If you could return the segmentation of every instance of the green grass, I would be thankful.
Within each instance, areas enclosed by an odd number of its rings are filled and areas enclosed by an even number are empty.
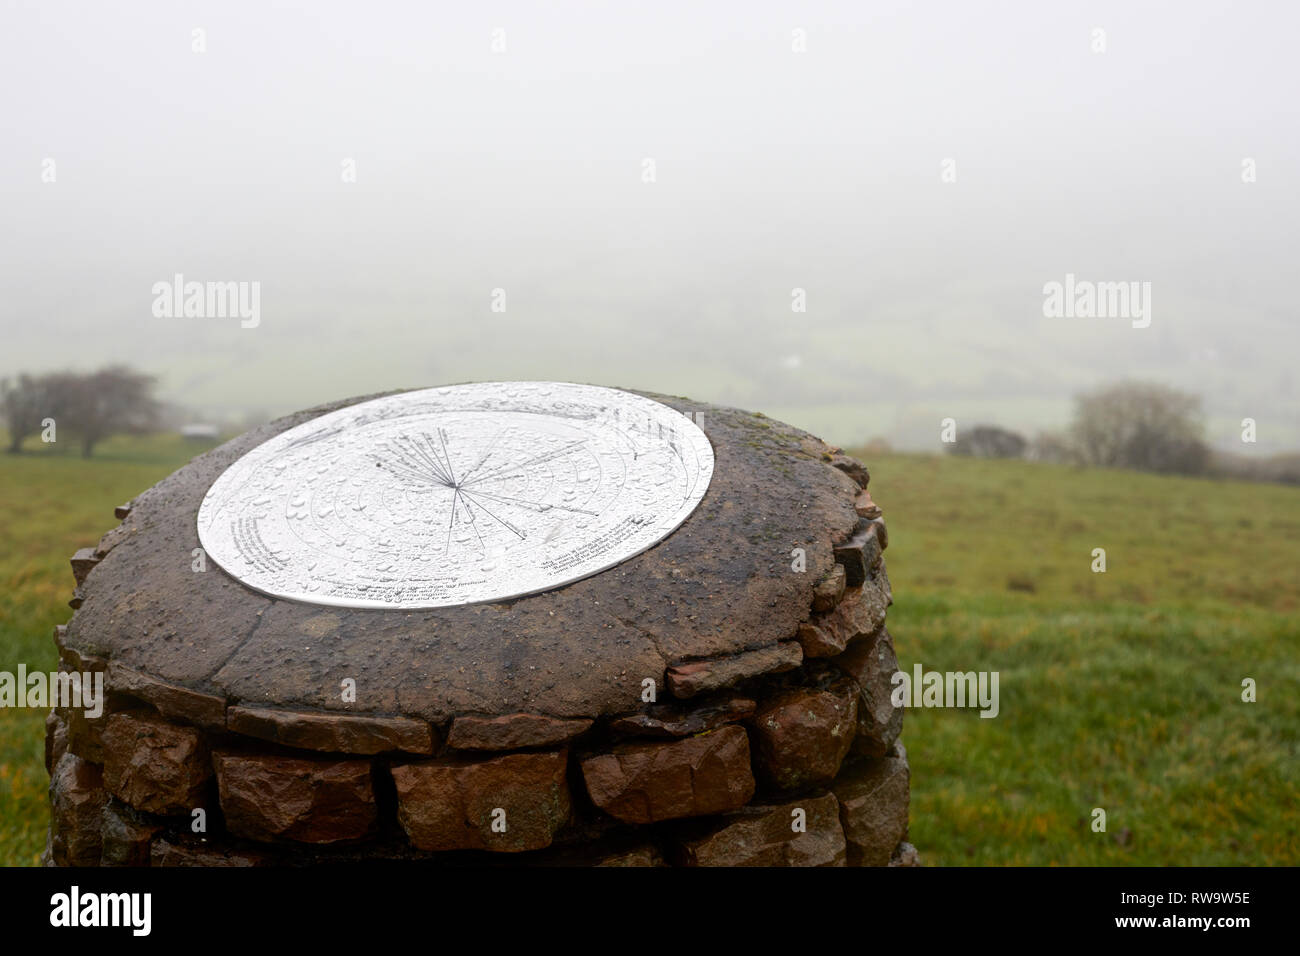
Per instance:
[[[101,535],[117,523],[112,510],[214,444],[161,436],[145,438],[123,438],[106,441],[89,461],[81,459],[71,444],[46,446],[30,441],[23,455],[0,454],[0,595],[0,670],[15,671],[19,662],[48,671],[58,666],[52,638],[53,625],[66,622],[73,613],[68,606],[74,583],[68,560],[78,548],[95,545]],[[0,708],[0,865],[35,865],[43,848],[48,817],[46,801],[47,778],[43,760],[45,712]]]
[[[890,532],[889,569],[896,601],[889,618],[903,668],[999,671],[1001,714],[984,720],[973,710],[912,710],[904,734],[913,771],[911,835],[927,864],[1300,864],[1297,680],[1300,676],[1300,489],[1038,465],[898,455],[870,456],[873,495],[885,510]],[[50,627],[68,619],[72,579],[66,559],[114,525],[112,510],[208,446],[160,437],[109,441],[90,462],[36,445],[24,456],[0,455],[0,669],[55,666]],[[0,864],[35,864],[43,845],[46,822],[42,713],[0,709]],[[1108,833],[1093,833],[1089,825],[1093,807],[1106,809]],[[1239,700],[1244,676],[1258,681],[1258,703]],[[1092,573],[1092,548],[1106,548],[1107,573]]]
[[[911,710],[904,731],[913,776],[911,836],[927,863],[942,865],[1239,865],[1300,863],[1298,730],[1300,661],[1300,489],[1009,462],[880,455],[871,460],[873,496],[885,511],[890,533],[888,564],[896,600],[889,619],[903,669],[999,671],[1001,713],[984,720],[973,710]],[[1258,702],[1241,702],[1241,680],[1257,680]],[[1107,572],[1091,571],[1093,548],[1106,549]],[[1091,831],[1092,810],[1106,810],[1107,833]]]

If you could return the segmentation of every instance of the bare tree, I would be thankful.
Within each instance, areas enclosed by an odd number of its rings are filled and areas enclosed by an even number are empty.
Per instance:
[[[1006,429],[989,425],[977,425],[966,431],[953,443],[948,447],[948,451],[954,455],[984,458],[1023,458],[1027,443],[1021,435]]]
[[[1203,429],[1200,398],[1159,384],[1124,382],[1078,396],[1071,435],[1082,459],[1088,464],[1167,473],[1203,474],[1209,459],[1209,450],[1202,437]]]
[[[120,433],[140,434],[156,429],[161,407],[151,394],[157,379],[122,366],[111,366],[88,375],[65,376],[61,386],[52,390],[59,423],[69,428],[80,440],[83,457],[90,457],[96,444],[110,435]]]
[[[50,414],[49,405],[42,380],[27,374],[20,374],[15,382],[7,378],[0,380],[0,397],[10,439],[8,453],[15,454],[20,452],[23,441],[28,437],[39,432],[42,427],[42,420]]]

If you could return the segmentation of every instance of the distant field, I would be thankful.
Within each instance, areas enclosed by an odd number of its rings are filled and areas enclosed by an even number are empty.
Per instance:
[[[1169,478],[1033,464],[895,455],[869,456],[874,498],[884,507],[890,533],[889,568],[896,602],[889,618],[903,668],[997,671],[1001,674],[1001,715],[984,721],[974,711],[914,710],[907,715],[904,736],[913,770],[912,838],[927,864],[1158,865],[1300,864],[1300,773],[1296,742],[1300,723],[1300,488]],[[162,437],[112,440],[89,462],[35,445],[31,454],[0,458],[0,669],[55,666],[51,627],[68,619],[72,579],[66,559],[114,524],[111,510],[209,446]],[[43,846],[46,821],[42,714],[0,710],[0,864],[34,864]],[[1087,826],[1094,806],[1107,810],[1108,833],[1095,835]],[[1258,681],[1258,703],[1240,702],[1243,677]],[[1106,548],[1108,571],[1091,573],[1092,548]]]

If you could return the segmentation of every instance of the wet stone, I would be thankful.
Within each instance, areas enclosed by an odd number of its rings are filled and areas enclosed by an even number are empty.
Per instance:
[[[95,548],[82,548],[75,552],[70,561],[77,587],[82,586],[90,572],[99,562],[100,558],[96,556]]]
[[[426,722],[405,718],[323,713],[306,713],[280,709],[233,706],[227,712],[226,725],[230,731],[294,748],[361,755],[370,755],[393,751],[432,754],[435,742],[432,727]]]
[[[567,750],[506,755],[474,760],[452,758],[397,765],[391,771],[398,798],[398,820],[415,848],[431,851],[469,849],[512,853],[549,847],[556,832],[569,821],[571,807],[566,775]]]
[[[109,796],[104,788],[101,768],[67,752],[56,765],[50,781],[49,792],[51,811],[51,856],[53,864],[61,866],[94,866],[99,864],[102,845],[102,812]]]
[[[52,774],[54,767],[68,749],[68,724],[59,710],[55,709],[50,711],[46,718],[46,726],[44,760],[47,773]]]
[[[877,759],[862,759],[846,767],[832,789],[840,805],[840,816],[846,840],[849,866],[886,867],[899,843],[908,834],[909,772],[905,751],[897,744],[895,755]]]
[[[757,706],[754,700],[746,696],[724,692],[711,698],[701,699],[692,706],[676,703],[651,704],[643,713],[630,714],[614,719],[609,726],[617,735],[674,738],[691,736],[742,720],[753,714]]]
[[[452,749],[491,751],[553,746],[566,742],[588,730],[593,722],[588,719],[565,719],[548,717],[544,715],[520,713],[496,717],[458,716],[453,722],[447,743]]]
[[[359,839],[369,835],[377,820],[370,761],[223,753],[214,755],[221,809],[230,833],[257,841],[287,840],[311,844],[326,844]]]
[[[103,808],[101,833],[102,837],[101,866],[135,867],[148,866],[150,862],[150,848],[153,838],[164,829],[159,825],[151,822],[128,806],[111,799]]]
[[[854,533],[842,543],[835,545],[833,552],[835,561],[844,567],[847,585],[852,588],[862,585],[872,571],[880,564],[882,546],[876,532],[884,526],[865,520]]]
[[[244,848],[235,848],[203,840],[177,840],[160,838],[153,841],[150,848],[150,865],[156,867],[248,867],[268,865],[271,861],[265,854]]]
[[[723,812],[743,805],[753,796],[755,784],[750,767],[748,737],[742,728],[731,724],[712,732],[672,742],[626,743],[615,746],[611,752],[590,756],[580,763],[587,791],[596,806],[617,819],[628,823],[645,824],[664,820]]]
[[[690,698],[702,693],[731,686],[749,678],[768,673],[780,673],[798,667],[804,657],[797,642],[786,641],[767,648],[763,648],[724,658],[689,662],[670,667],[666,674],[666,682],[671,693],[678,698]]]
[[[839,817],[837,799],[829,793],[818,797],[798,799],[772,806],[754,806],[731,816],[702,835],[680,835],[674,843],[676,865],[707,867],[841,867],[846,865],[846,844]]]
[[[843,564],[836,564],[824,578],[815,585],[812,607],[814,612],[822,612],[829,611],[837,605],[845,594],[846,582],[846,575]]]
[[[833,660],[834,665],[853,680],[858,690],[857,713],[857,731],[853,744],[853,753],[871,757],[883,757],[901,734],[905,708],[895,708],[891,699],[894,688],[892,677],[899,670],[891,636],[883,625],[875,633],[852,644],[846,652]]]
[[[849,679],[831,681],[826,688],[797,688],[780,693],[763,703],[750,722],[754,732],[754,765],[762,781],[773,790],[789,792],[809,790],[827,785],[834,779],[854,739],[857,715],[857,688]]]
[[[223,698],[159,680],[114,661],[107,665],[106,685],[111,691],[128,695],[151,705],[164,716],[211,730],[222,730],[225,726],[226,702]]]
[[[189,814],[193,809],[204,805],[207,785],[212,775],[207,746],[201,735],[194,729],[171,724],[159,718],[141,713],[118,713],[109,717],[103,735],[105,785],[117,798],[138,809],[162,815]]]

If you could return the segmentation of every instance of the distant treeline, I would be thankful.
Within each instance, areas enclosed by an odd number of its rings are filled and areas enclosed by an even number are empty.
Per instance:
[[[1091,466],[1123,468],[1166,474],[1193,475],[1300,484],[1300,453],[1258,457],[1213,451],[1205,441],[1200,398],[1159,384],[1123,382],[1077,396],[1073,423],[1064,432],[1043,432],[1030,439],[1008,429],[986,424],[958,431],[957,438],[946,446],[949,454],[987,458],[1016,458]]]
[[[83,457],[90,457],[96,444],[112,434],[149,432],[159,427],[162,406],[153,396],[155,378],[121,366],[111,366],[92,373],[58,372],[36,376],[23,374],[11,379],[0,379],[0,404],[8,428],[10,453],[19,453],[26,439],[39,435],[47,441],[57,441],[60,435],[72,437],[79,443]]]

